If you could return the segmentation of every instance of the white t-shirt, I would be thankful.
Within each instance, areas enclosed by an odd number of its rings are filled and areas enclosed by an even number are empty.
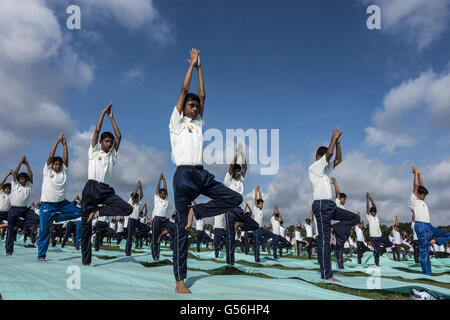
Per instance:
[[[109,224],[109,227],[114,230],[115,230],[116,226],[116,224],[115,223],[111,221]]]
[[[395,243],[394,244],[395,240],[394,242],[394,236],[393,238],[390,234],[389,237],[388,236],[390,242],[394,245]]]
[[[285,232],[285,228],[284,227],[280,225],[280,236],[284,238],[286,237]]]
[[[272,216],[270,221],[272,228],[272,233],[276,235],[280,235],[280,225],[279,220],[278,222],[275,218],[275,216]]]
[[[336,197],[335,202],[337,207],[342,209],[346,209],[345,206],[341,204],[339,199],[337,198]]]
[[[313,224],[309,225],[305,223],[306,237],[309,238],[313,238],[313,229],[312,225]]]
[[[41,202],[48,202],[53,203],[60,202],[65,200],[65,191],[66,179],[67,167],[63,164],[60,172],[56,173],[52,168],[52,164],[48,165],[45,163],[43,171],[43,177],[41,197]]]
[[[295,240],[298,241],[302,241],[301,232],[297,230],[295,232]]]
[[[196,230],[199,231],[203,231],[203,219],[199,219],[197,220],[196,218]]]
[[[263,213],[263,209],[261,209],[257,208],[254,204],[253,209],[253,219],[257,222],[259,227],[262,227]]]
[[[377,215],[375,215],[375,217],[370,214],[367,214],[367,218],[369,226],[369,233],[370,237],[381,237],[382,235],[380,227],[379,220]]]
[[[244,178],[241,173],[239,179],[235,179],[227,172],[225,176],[224,183],[224,185],[237,192],[243,195],[244,189],[243,183],[244,179]]]
[[[135,219],[139,219],[139,214],[141,207],[141,202],[139,199],[137,203],[133,203],[133,201],[131,197],[128,202],[133,208],[133,211],[131,215],[127,217]]]
[[[363,230],[357,226],[356,226],[355,230],[357,238],[357,241],[360,241],[364,242],[364,237]]]
[[[32,189],[32,184],[28,181],[25,186],[22,186],[17,180],[16,182],[12,182],[11,184],[10,203],[11,206],[20,207],[24,207],[28,206],[28,203],[29,199]]]
[[[11,205],[10,204],[10,194],[6,194],[3,190],[0,190],[0,212],[7,212],[9,209]]]
[[[125,216],[124,219],[124,228],[127,228],[128,226],[129,216]]]
[[[329,175],[330,175],[334,168],[333,166],[333,162],[326,162],[326,154],[318,160],[313,163],[309,168],[309,177],[313,190],[313,200],[332,200],[332,194]]]
[[[95,147],[89,146],[89,152],[88,179],[107,184],[109,184],[111,179],[113,167],[117,161],[118,155],[116,151],[114,144],[108,153],[106,153],[101,149],[101,145],[97,144]]]
[[[154,199],[154,207],[152,215],[153,219],[156,216],[166,218],[167,211],[168,205],[168,200],[167,196],[166,199],[162,199],[158,194],[155,194]]]
[[[211,233],[207,228],[205,231],[206,235],[208,235],[211,239]]]
[[[399,232],[394,229],[392,232],[393,232],[394,242],[394,244],[401,244],[402,242],[402,240]]]
[[[411,227],[413,231],[413,240],[418,240],[418,238],[414,228],[415,223],[413,221],[411,224]]]
[[[423,201],[419,199],[412,193],[408,204],[412,212],[414,213],[415,217],[415,221],[418,222],[430,223],[430,220],[428,208],[424,201]]]
[[[225,229],[225,214],[221,214],[214,217],[214,228]]]
[[[145,224],[146,222],[146,217],[139,217],[139,219],[140,223],[141,223]]]
[[[170,139],[173,157],[177,166],[184,165],[190,165],[194,166],[203,164],[203,138],[202,127],[205,123],[199,113],[194,121],[191,118],[184,116],[183,111],[179,113],[175,106],[171,116],[169,125]]]
[[[39,216],[40,214],[40,209],[38,208],[34,208],[34,210],[35,214]],[[70,221],[76,220],[77,219],[74,219]]]
[[[118,222],[117,227],[117,232],[120,233],[124,231],[124,223],[120,222]]]

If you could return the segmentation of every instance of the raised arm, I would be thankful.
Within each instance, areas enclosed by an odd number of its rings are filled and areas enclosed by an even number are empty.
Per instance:
[[[369,202],[370,200],[370,202],[372,205],[372,206],[376,211],[376,206],[374,201],[370,194],[370,193],[367,192],[366,195],[366,206],[367,214],[369,214],[370,207]]]
[[[238,151],[240,154],[242,158],[242,169],[241,174],[245,179],[245,175],[247,170],[247,164],[244,150],[242,146],[243,145],[239,143],[238,147]]]
[[[336,180],[333,176],[332,178],[332,184],[333,184],[335,188],[336,198],[339,199],[340,199],[340,191]]]
[[[342,131],[339,131],[339,128],[333,128],[333,132],[330,144],[329,145],[326,155],[326,158],[327,162],[330,161],[331,157],[332,157],[336,142],[342,133]]]
[[[61,133],[58,137],[53,146],[50,152],[47,162],[47,166],[51,165],[53,161],[53,159],[55,155],[56,150],[59,143],[60,142],[61,142],[63,135],[63,133]]]
[[[245,208],[249,210],[249,211],[252,216],[253,213],[250,207],[246,201],[246,207]]]
[[[198,49],[198,55],[197,62],[196,66],[198,75],[198,95],[200,99],[200,108],[199,113],[202,118],[203,118],[204,107],[205,103],[206,95],[205,91],[203,74],[200,59],[200,52]]]
[[[63,147],[63,158],[64,164],[68,169],[69,161],[68,150],[66,138],[65,137],[63,133],[62,135],[62,140],[61,140]]]
[[[13,171],[11,168],[1,181],[0,184],[0,190],[3,189],[3,185],[5,184],[6,180],[9,176],[9,175],[13,175]]]
[[[255,206],[256,206],[258,198],[258,193],[259,185],[257,185],[255,189],[254,202]]]
[[[395,227],[399,227],[399,220],[397,215],[395,218]]]
[[[421,173],[417,167],[413,166],[412,167],[412,171],[414,175],[414,185],[413,192],[416,196],[417,198],[418,194],[418,187],[420,186],[424,186],[424,185]]]
[[[141,180],[138,180],[139,190],[140,195],[139,196],[140,200],[142,200],[144,195],[143,194],[143,190]]]
[[[313,224],[314,220],[314,215],[312,210],[310,210],[311,221]]]
[[[189,66],[183,81],[180,94],[176,105],[177,110],[181,116],[181,114],[184,106],[183,104],[187,94],[188,94],[192,75],[193,70],[196,66],[198,62],[198,50],[194,49],[191,49],[190,54],[190,60],[188,60]],[[201,106],[201,112],[200,114],[202,117],[203,113],[203,109]]]
[[[112,103],[110,103],[107,107],[103,109],[101,113],[94,132],[91,143],[91,146],[94,147],[97,145],[99,139],[99,135],[102,127],[103,121],[105,114],[109,113],[109,110],[112,109]]]
[[[140,183],[141,183],[139,179],[135,190],[132,194],[131,197],[132,198],[134,198],[136,195],[140,187]]]
[[[230,164],[228,172],[231,177],[233,173],[233,168],[237,161],[239,155],[239,151],[234,157],[232,163]]]
[[[342,162],[342,154],[340,142],[341,138],[341,136],[340,134],[336,141],[336,156],[334,162],[334,167],[335,167]],[[341,133],[342,135],[342,130]]]
[[[21,166],[24,162],[25,160],[25,156],[23,156],[19,162],[14,172],[13,171],[13,175],[12,179],[14,183],[15,182],[17,181],[17,177]]]
[[[24,155],[24,163],[26,166],[28,175],[30,180],[29,180],[32,185],[33,183],[33,174],[26,157]]]
[[[110,108],[109,108],[107,113],[109,117],[113,127],[115,134],[115,140],[114,145],[116,152],[118,152],[120,145],[122,137],[121,133],[114,118],[112,108],[112,104]]]

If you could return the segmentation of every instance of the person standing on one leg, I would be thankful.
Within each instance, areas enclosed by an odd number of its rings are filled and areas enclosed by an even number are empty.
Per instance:
[[[234,265],[235,242],[234,240],[236,232],[236,228],[239,227],[243,231],[247,231],[252,230],[256,223],[249,216],[245,215],[243,221],[237,221],[235,217],[241,217],[231,212],[224,213],[226,233],[225,236],[226,258],[227,264]],[[244,192],[244,187],[243,183],[246,175],[247,167],[245,153],[241,144],[239,144],[237,152],[224,178],[224,185],[232,190],[237,192],[242,196]],[[236,163],[240,156],[242,159],[242,166]],[[218,216],[214,218],[219,220]]]
[[[154,197],[154,208],[152,214],[152,256],[154,261],[159,261],[160,255],[160,244],[158,240],[158,237],[161,233],[163,229],[169,229],[169,224],[170,222],[167,216],[167,210],[169,202],[167,196],[167,186],[165,177],[162,172],[157,183],[156,193]],[[163,188],[161,188],[161,180],[163,183]]]
[[[255,194],[253,212],[253,218],[259,227],[253,232],[254,238],[254,255],[256,263],[260,263],[260,259],[259,255],[260,245],[262,240],[263,212],[264,201],[262,198],[262,194],[259,185],[255,189]]]
[[[369,234],[371,242],[372,243],[374,252],[373,253],[376,266],[379,266],[379,259],[381,252],[381,244],[383,244],[385,248],[390,247],[393,245],[391,241],[382,236],[380,225],[377,213],[377,208],[375,203],[371,195],[367,191],[366,196],[366,208],[367,218],[369,226]],[[372,206],[368,203],[370,202]]]
[[[395,219],[395,224],[392,228],[392,233],[391,231],[392,236],[394,239],[394,245],[393,252],[394,260],[396,261],[400,261],[400,257],[401,245],[402,244],[401,239],[402,241],[399,228],[399,223],[398,216],[396,216]]]
[[[440,229],[435,228],[431,225],[428,207],[424,201],[428,194],[428,191],[425,187],[421,173],[417,167],[412,166],[412,171],[414,175],[414,185],[413,192],[410,198],[409,206],[415,217],[415,222],[414,229],[417,235],[419,244],[419,256],[423,274],[432,275],[431,263],[429,256],[429,248],[431,243],[441,245],[450,240],[450,233]]]
[[[131,256],[133,237],[136,233],[136,230],[139,226],[139,218],[141,206],[141,202],[143,198],[143,191],[141,183],[141,180],[138,180],[136,188],[134,192],[132,193],[128,203],[133,209],[133,210],[128,220],[127,231],[128,232],[127,236],[126,247],[125,252],[126,256]],[[139,195],[138,193],[139,190]]]
[[[340,144],[340,140],[342,132],[337,129],[333,129],[333,133],[330,144],[328,148],[323,146],[318,148],[316,155],[316,160],[309,168],[309,176],[313,189],[313,202],[312,209],[316,218],[318,230],[317,248],[321,274],[321,278],[326,280],[339,281],[333,277],[331,266],[330,237],[331,220],[335,220],[340,221],[333,225],[338,242],[343,244],[346,240],[346,234],[359,222],[359,217],[355,214],[344,209],[338,208],[332,199],[332,195],[330,181],[330,175],[332,171],[342,160],[342,156]],[[330,160],[336,147],[336,158],[332,163]]]
[[[14,242],[16,238],[17,232],[16,224],[18,223],[20,218],[26,219],[30,194],[32,189],[33,179],[33,175],[26,157],[24,155],[13,173],[13,174],[10,198],[10,207],[8,211],[8,225],[6,243],[6,256],[12,256],[14,248]],[[25,164],[28,173],[23,172],[19,174],[19,171],[22,164]]]
[[[413,212],[412,217],[411,228],[413,231],[413,243],[414,259],[415,263],[420,263],[419,254],[419,249],[418,245],[419,245],[417,234],[415,230],[415,217]]]
[[[7,222],[8,218],[8,212],[11,205],[10,204],[11,183],[5,183],[8,177],[13,175],[13,171],[11,168],[6,175],[4,177],[0,183],[0,223],[1,225],[3,221]],[[2,238],[3,240],[3,235]]]
[[[184,79],[178,101],[172,113],[169,125],[170,137],[172,152],[177,168],[173,178],[173,185],[177,218],[176,222],[177,230],[173,244],[173,262],[177,293],[191,293],[184,283],[187,273],[188,235],[187,230],[191,227],[194,216],[198,219],[212,217],[228,211],[235,216],[237,221],[244,220],[243,210],[239,207],[243,199],[240,194],[228,188],[221,183],[214,180],[215,177],[203,168],[203,133],[202,133],[205,97],[204,83],[199,51],[193,48],[190,53],[189,67]],[[194,68],[198,71],[198,84],[199,95],[189,93],[189,89],[191,78]],[[213,199],[206,203],[198,204],[188,209],[188,205],[201,194]]]
[[[363,222],[362,218],[355,228],[355,230],[357,241],[357,254],[358,264],[362,264],[362,259],[364,252],[370,250],[365,246],[364,241],[364,232],[363,234],[364,228],[364,220]],[[360,216],[360,214],[358,211],[358,216]]]
[[[307,248],[308,258],[311,259],[312,257],[312,249],[314,245],[315,242],[313,228],[314,215],[312,209],[310,212],[310,217],[307,217],[305,221],[305,223],[306,239],[308,244]]]
[[[273,255],[274,259],[278,259],[277,252],[281,244],[280,226],[280,222],[281,218],[280,215],[275,208],[274,211],[270,221],[272,228],[272,234],[273,232],[272,241],[272,245]]]
[[[101,113],[94,132],[88,154],[89,159],[88,172],[88,180],[83,189],[81,202],[82,224],[81,240],[82,256],[82,264],[86,266],[90,266],[92,254],[91,242],[92,228],[92,221],[97,212],[99,216],[129,216],[133,211],[133,207],[116,195],[114,190],[109,184],[111,179],[113,168],[117,161],[120,144],[122,137],[113,115],[112,104],[110,103]],[[100,136],[100,133],[105,115],[108,115],[114,129],[116,137],[110,132],[103,132]]]

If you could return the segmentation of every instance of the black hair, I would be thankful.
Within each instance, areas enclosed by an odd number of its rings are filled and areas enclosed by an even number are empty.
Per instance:
[[[136,193],[133,197],[133,193],[132,192],[131,197],[133,201],[138,201],[139,197],[138,193]]]
[[[63,160],[62,158],[58,156],[54,156],[52,160],[52,164],[56,162],[61,162],[59,163],[63,164]]]
[[[263,199],[257,199],[256,204],[260,204],[265,202],[264,201]]]
[[[317,150],[316,152],[316,156],[322,157],[324,155],[328,152],[328,147],[324,146],[320,146]]]
[[[276,212],[274,216],[276,217],[279,217],[279,214],[277,213]]]
[[[5,190],[8,186],[11,190],[11,183],[6,183],[4,184],[2,189]]]
[[[419,186],[417,190],[418,193],[422,195],[427,195],[429,193],[427,189],[423,186]]]
[[[165,191],[167,194],[167,190],[163,188],[160,188],[159,190],[159,194],[160,193]]]
[[[373,207],[372,206],[369,210],[369,212],[376,213],[377,213],[377,209]]]
[[[22,173],[19,173],[17,179],[19,180],[23,177],[25,177],[28,182],[30,180],[28,174],[24,172],[20,172]]]
[[[184,100],[183,105],[183,109],[187,102],[192,100],[194,101],[198,101],[196,102],[200,103],[200,99],[198,95],[194,93],[187,93]]]
[[[340,192],[339,196],[340,194],[340,198],[347,198],[346,194],[341,192]]]
[[[115,137],[114,136],[111,132],[106,131],[102,133],[100,139],[100,141],[102,141],[107,138],[112,138],[113,142],[115,141]]]
[[[243,169],[240,167],[242,166],[238,164],[234,164],[233,167],[232,172],[233,170],[233,173],[238,170],[239,170]]]

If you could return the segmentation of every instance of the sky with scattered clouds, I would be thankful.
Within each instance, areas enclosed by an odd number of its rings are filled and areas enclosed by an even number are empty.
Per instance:
[[[364,212],[366,190],[372,194],[379,208],[381,223],[391,224],[397,214],[402,221],[411,221],[407,204],[412,188],[411,164],[420,167],[430,193],[428,203],[433,225],[448,225],[450,194],[450,0],[257,1],[155,0],[70,0],[1,0],[0,5],[0,146],[0,176],[15,167],[21,156],[26,153],[35,175],[34,200],[39,199],[42,168],[54,141],[62,131],[69,141],[70,173],[67,196],[70,200],[80,192],[87,178],[87,153],[94,126],[102,109],[112,100],[115,116],[124,138],[112,183],[118,194],[128,198],[139,178],[143,181],[145,194],[150,206],[158,176],[163,171],[168,178],[169,196],[173,199],[171,181],[176,166],[171,162],[168,124],[186,68],[189,48],[195,47],[201,50],[207,96],[205,111],[205,129],[218,129],[225,135],[226,129],[279,129],[279,172],[274,175],[260,175],[260,165],[251,166],[245,181],[245,200],[251,203],[255,186],[259,184],[264,192],[266,223],[276,202],[288,224],[304,220],[310,209],[312,197],[307,171],[317,147],[328,143],[334,125],[343,128],[342,142],[344,161],[334,172],[342,192],[347,193],[349,209]],[[381,7],[381,30],[368,30],[366,7],[375,3]],[[67,7],[74,4],[81,8],[81,30],[70,30],[66,28]],[[228,165],[213,164],[205,166],[222,181]],[[106,118],[104,130],[113,129]],[[196,76],[190,89],[196,91]]]

